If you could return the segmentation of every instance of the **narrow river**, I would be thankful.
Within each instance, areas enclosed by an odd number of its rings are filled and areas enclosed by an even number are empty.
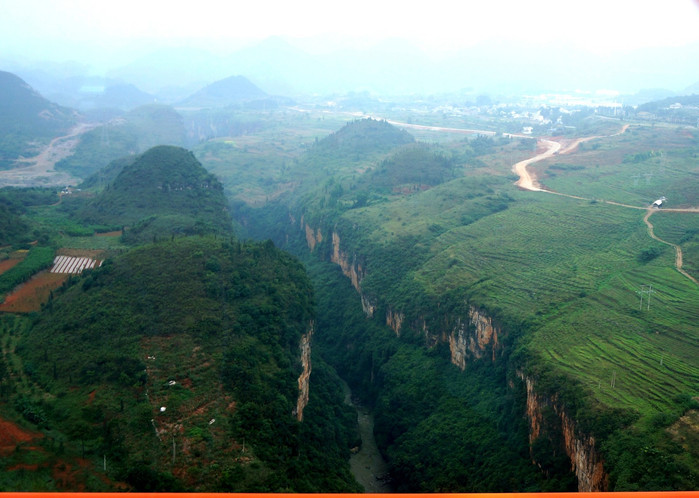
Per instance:
[[[363,486],[366,493],[388,493],[393,491],[392,485],[384,477],[388,477],[388,467],[377,447],[373,434],[374,422],[373,414],[369,410],[353,401],[349,386],[343,382],[343,387],[345,395],[345,403],[353,407],[357,412],[359,430],[362,443],[359,451],[351,455],[350,460],[351,471],[356,480]]]

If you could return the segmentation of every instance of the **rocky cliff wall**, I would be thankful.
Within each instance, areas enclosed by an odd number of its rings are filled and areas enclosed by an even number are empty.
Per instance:
[[[298,384],[299,392],[297,400],[297,404],[294,413],[298,421],[303,421],[303,412],[308,403],[310,387],[311,361],[311,343],[314,330],[314,326],[312,322],[306,334],[302,335],[299,345],[300,353],[300,358],[302,366],[302,371],[298,379]]]
[[[494,362],[497,352],[502,349],[499,340],[501,333],[500,329],[493,325],[493,320],[476,307],[470,306],[468,314],[468,320],[457,319],[456,325],[452,329],[448,337],[452,363],[464,371],[468,357],[479,359],[490,353]]]
[[[527,392],[527,406],[526,415],[530,423],[530,444],[541,435],[543,407],[551,407],[560,421],[564,448],[571,462],[571,468],[577,477],[579,492],[606,491],[608,486],[608,476],[604,469],[604,464],[596,448],[596,441],[593,437],[580,434],[573,419],[566,413],[564,408],[554,397],[547,397],[536,391],[532,380],[518,374],[526,384]],[[451,362],[464,371],[467,361],[488,357],[494,362],[497,354],[503,352],[502,338],[504,333],[483,310],[470,306],[467,317],[450,318],[444,320],[455,324],[438,334],[429,330],[426,323],[422,320],[420,327],[425,337],[425,343],[429,348],[440,342],[448,342],[451,354]],[[362,293],[361,282],[366,274],[365,268],[357,262],[357,254],[350,256],[342,250],[340,235],[333,231],[331,261],[340,266],[344,275],[348,277],[361,297],[362,306],[367,316],[372,316],[376,310],[376,304]],[[389,308],[386,313],[386,323],[399,337],[404,325],[405,317],[404,313]],[[309,248],[313,250],[312,240],[321,231],[305,227]]]
[[[608,477],[604,467],[604,463],[596,447],[595,437],[580,434],[573,419],[569,416],[560,402],[553,396],[549,396],[538,392],[533,380],[521,372],[517,372],[518,377],[525,383],[527,396],[526,413],[530,425],[529,436],[530,446],[537,438],[542,436],[543,410],[547,407],[552,409],[561,425],[561,429],[565,451],[571,462],[571,469],[576,475],[578,482],[578,492],[591,492],[608,491]]]
[[[357,260],[357,254],[350,256],[340,248],[341,241],[338,232],[332,232],[332,248],[331,261],[336,264],[339,265],[344,275],[350,279],[355,289],[361,294],[361,281],[365,275],[365,270],[362,265]]]
[[[322,233],[320,228],[314,231],[308,224],[305,224],[305,232],[307,244],[310,250],[313,251],[318,243],[322,243],[323,239]]]
[[[401,312],[394,311],[388,307],[386,314],[386,324],[395,332],[398,337],[400,337],[401,328],[405,318],[405,315]]]

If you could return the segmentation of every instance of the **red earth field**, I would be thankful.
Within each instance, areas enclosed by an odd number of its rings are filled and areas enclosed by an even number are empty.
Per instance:
[[[69,274],[56,274],[45,271],[39,273],[26,282],[17,287],[11,294],[6,297],[4,302],[0,306],[0,312],[26,313],[40,310],[42,303],[46,302],[49,298],[51,291],[59,287],[69,278]]]

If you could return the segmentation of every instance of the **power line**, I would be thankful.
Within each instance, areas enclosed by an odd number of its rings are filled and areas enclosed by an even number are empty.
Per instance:
[[[647,296],[647,310],[649,310],[650,306],[651,294],[655,292],[652,288],[652,285],[642,285],[640,290],[635,292],[639,294],[640,298],[639,306],[639,310],[642,310],[643,297],[645,293]]]

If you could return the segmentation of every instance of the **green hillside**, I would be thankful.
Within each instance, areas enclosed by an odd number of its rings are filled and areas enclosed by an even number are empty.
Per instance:
[[[114,179],[93,199],[77,210],[77,214],[85,223],[130,226],[125,238],[131,243],[150,240],[154,237],[208,232],[231,233],[227,203],[220,182],[203,168],[190,151],[175,146],[157,146],[128,161],[120,160],[107,172],[120,170]]]
[[[650,238],[643,220],[646,206],[663,194],[678,208],[699,205],[696,187],[697,136],[692,130],[635,126],[624,134],[582,143],[574,154],[555,156],[531,167],[544,184],[557,192],[582,196],[577,199],[538,192],[516,190],[510,167],[525,152],[519,140],[483,138],[442,143],[429,157],[425,148],[396,149],[389,139],[382,160],[361,151],[374,149],[391,125],[363,122],[369,137],[373,125],[385,128],[366,143],[342,150],[342,130],[319,142],[288,175],[305,178],[300,188],[261,208],[237,211],[258,236],[271,235],[299,255],[308,253],[312,234],[315,256],[327,260],[340,257],[336,244],[356,271],[364,309],[370,308],[378,323],[401,317],[400,339],[406,344],[419,345],[429,353],[412,353],[399,361],[403,345],[389,348],[359,326],[326,339],[338,371],[350,372],[353,387],[361,387],[376,407],[377,431],[393,431],[380,442],[395,475],[425,474],[424,480],[404,488],[414,491],[493,490],[484,483],[469,488],[456,478],[446,483],[434,463],[409,458],[413,450],[440,439],[453,418],[439,416],[440,397],[430,401],[419,391],[400,397],[401,385],[421,387],[408,371],[428,367],[430,360],[416,361],[414,355],[436,355],[448,360],[447,333],[472,305],[491,318],[504,330],[504,372],[484,374],[486,359],[464,370],[464,378],[481,384],[508,380],[513,389],[524,389],[517,376],[527,376],[545,396],[574,418],[577,430],[598,440],[597,450],[606,463],[609,489],[692,489],[699,486],[699,454],[681,439],[693,437],[682,421],[696,410],[699,381],[699,287],[674,269],[674,249]],[[553,409],[547,423],[551,433],[530,449],[548,477],[549,489],[567,490],[570,460],[566,464],[560,422],[556,434]],[[660,211],[651,218],[666,239],[688,250],[687,270],[694,274],[696,213],[667,213]],[[491,418],[516,411],[516,400],[498,403],[486,389],[467,397],[477,406],[490,406]],[[355,372],[350,365],[363,361],[370,356],[370,371]],[[383,185],[420,184],[427,173],[426,188],[387,188]],[[654,289],[649,310],[647,298],[638,308],[642,290]],[[442,461],[461,458],[458,446],[452,456],[442,455]],[[650,173],[648,181],[634,182],[632,176]],[[311,172],[318,172],[315,183],[305,180]],[[421,411],[426,402],[436,411]],[[605,201],[629,204],[633,207],[610,204]],[[397,410],[396,395],[404,405]],[[645,454],[637,449],[648,444]]]
[[[41,146],[46,144],[53,138],[64,135],[76,121],[76,112],[58,105],[49,101],[40,95],[18,76],[8,72],[0,71],[0,169],[8,169],[19,156],[27,157],[35,155],[39,152]]]
[[[31,217],[27,216],[28,210],[35,206],[54,204],[59,200],[56,191],[51,189],[31,188],[24,189],[5,187],[0,190],[0,247],[32,242],[40,238],[45,241],[45,234],[31,226],[32,222]]]
[[[171,107],[158,104],[152,104],[138,107],[83,134],[73,154],[55,164],[58,170],[64,170],[79,178],[86,178],[97,172],[112,161],[126,156],[138,154],[158,145],[169,145],[182,146],[185,141],[185,130],[182,117]]]
[[[313,290],[300,263],[267,243],[242,244],[197,237],[167,241],[132,250],[64,286],[34,320],[0,316],[3,341],[13,341],[26,386],[3,392],[25,424],[46,435],[40,442],[42,453],[19,448],[13,456],[16,461],[32,457],[40,467],[34,478],[6,470],[0,478],[4,489],[19,489],[31,479],[47,479],[38,489],[60,489],[61,483],[50,477],[51,468],[74,455],[82,456],[84,476],[104,474],[81,482],[91,490],[127,489],[137,491],[344,491],[356,489],[345,462],[353,439],[353,416],[334,393],[338,382],[321,360],[314,360],[313,390],[301,424],[295,414],[299,392],[298,376],[302,372],[300,341],[313,325]],[[2,370],[18,375],[16,360]]]

